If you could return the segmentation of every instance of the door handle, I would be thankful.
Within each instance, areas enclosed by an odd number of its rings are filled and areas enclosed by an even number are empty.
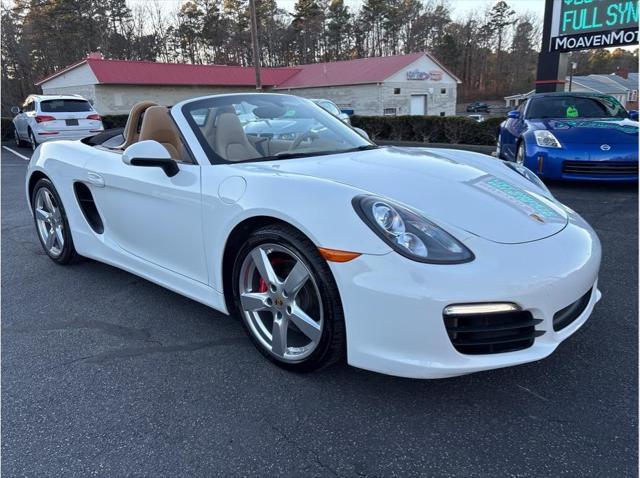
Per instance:
[[[105,182],[103,177],[99,174],[94,172],[89,171],[87,174],[87,181],[92,184],[98,187],[103,187],[105,186]]]

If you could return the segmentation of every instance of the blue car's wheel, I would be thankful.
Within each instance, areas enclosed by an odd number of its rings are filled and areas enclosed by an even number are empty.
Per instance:
[[[516,163],[523,165],[526,157],[526,148],[524,140],[523,140],[519,143],[516,155],[516,160],[515,158]]]

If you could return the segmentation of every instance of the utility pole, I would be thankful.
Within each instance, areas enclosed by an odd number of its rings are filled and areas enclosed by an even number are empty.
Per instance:
[[[253,58],[255,70],[256,86],[256,91],[262,91],[261,75],[260,66],[259,44],[257,32],[257,18],[255,4],[255,0],[249,0],[251,20],[251,32],[253,52]]]

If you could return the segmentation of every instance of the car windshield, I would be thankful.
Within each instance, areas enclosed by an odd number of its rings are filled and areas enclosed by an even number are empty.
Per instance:
[[[45,100],[40,103],[40,108],[41,112],[53,113],[62,112],[83,112],[92,111],[91,105],[85,100],[63,99],[58,99],[54,100]]]
[[[252,94],[212,97],[187,103],[182,107],[182,111],[207,155],[215,162],[236,162],[240,161],[282,159],[331,154],[368,149],[377,147],[337,118],[309,100],[289,95],[256,93]]]
[[[629,116],[626,111],[615,98],[608,96],[550,96],[537,98],[533,98],[527,112],[527,118],[541,119],[546,118],[625,118]]]

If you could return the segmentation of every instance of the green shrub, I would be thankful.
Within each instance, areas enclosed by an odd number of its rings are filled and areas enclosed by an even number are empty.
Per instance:
[[[12,118],[2,117],[0,120],[1,121],[0,128],[0,134],[2,140],[6,140],[13,137],[13,133],[14,127],[12,122]]]
[[[128,114],[124,114],[120,115],[108,115],[102,116],[103,125],[105,129],[109,129],[123,127],[125,126],[128,118]]]
[[[351,124],[366,131],[373,140],[410,141],[433,143],[467,144],[474,145],[495,145],[499,125],[505,118],[490,118],[483,122],[479,123],[465,117],[415,116],[351,116]]]

